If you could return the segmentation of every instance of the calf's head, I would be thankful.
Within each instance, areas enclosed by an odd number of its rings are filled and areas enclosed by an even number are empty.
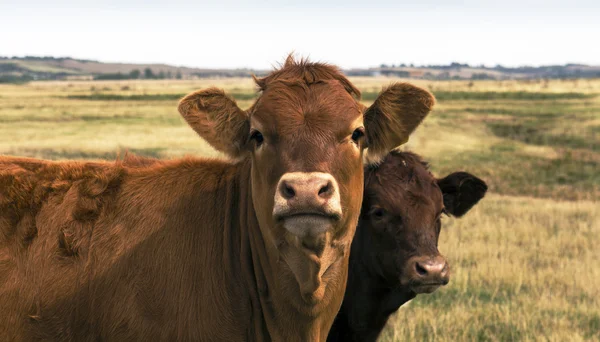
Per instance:
[[[305,301],[315,301],[322,297],[329,267],[347,254],[359,215],[363,188],[363,152],[368,146],[371,156],[383,156],[391,149],[404,142],[431,109],[434,99],[428,92],[407,84],[395,84],[384,90],[372,106],[367,109],[357,101],[361,94],[335,67],[288,58],[284,65],[267,76],[255,80],[261,93],[255,103],[247,110],[240,109],[234,100],[215,88],[197,91],[183,98],[179,105],[179,111],[194,130],[216,149],[239,161],[244,160],[250,164],[250,176],[253,208],[270,258],[283,261],[282,275],[291,271]]]
[[[366,168],[365,191],[363,205],[359,227],[361,231],[357,241],[363,251],[361,258],[369,264],[367,268],[383,279],[392,288],[402,287],[416,293],[430,293],[449,282],[450,271],[447,261],[439,252],[437,248],[441,225],[441,215],[446,214],[460,217],[472,208],[484,195],[487,190],[486,183],[469,173],[461,172],[453,173],[441,179],[435,179],[429,171],[427,165],[417,155],[407,152],[392,151],[380,165]]]

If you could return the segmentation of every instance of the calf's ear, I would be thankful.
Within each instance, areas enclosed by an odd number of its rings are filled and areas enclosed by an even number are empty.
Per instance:
[[[384,89],[370,107],[365,110],[364,117],[368,146],[367,157],[368,163],[377,163],[382,160],[389,151],[408,141],[408,137],[419,125],[431,110],[435,102],[433,95],[425,90],[407,83],[395,83]]]
[[[183,117],[192,128],[215,149],[228,155],[234,158],[240,158],[246,151],[250,124],[247,113],[239,108],[234,99],[225,95],[223,90],[215,88],[209,88],[189,94],[179,101],[178,110]]]
[[[437,183],[441,190],[443,195],[443,201],[447,212],[453,216],[460,217],[466,213],[482,198],[483,198],[488,188],[486,183],[482,180],[473,175],[466,172],[455,172],[441,179],[437,179]]]

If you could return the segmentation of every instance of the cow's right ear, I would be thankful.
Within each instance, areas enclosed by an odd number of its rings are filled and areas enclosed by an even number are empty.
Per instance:
[[[441,190],[443,195],[443,200],[446,211],[453,216],[460,217],[466,213],[483,198],[488,188],[485,182],[472,174],[465,172],[456,172],[436,181]]]
[[[248,114],[239,108],[234,99],[226,95],[223,90],[216,88],[208,88],[208,89],[197,91],[186,96],[179,102],[178,110],[183,117],[192,128],[215,149],[228,155],[234,158],[239,158],[246,152],[250,124]]]
[[[364,120],[366,129],[368,150],[366,158],[368,163],[377,163],[383,159],[389,151],[408,141],[409,136],[419,125],[431,110],[435,102],[433,95],[425,90],[407,83],[395,83],[384,89],[373,103],[364,113]]]

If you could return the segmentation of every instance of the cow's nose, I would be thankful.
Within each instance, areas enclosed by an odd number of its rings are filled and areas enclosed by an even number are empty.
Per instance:
[[[438,255],[434,257],[414,257],[409,264],[409,269],[412,274],[413,283],[418,287],[422,287],[423,290],[427,289],[432,290],[440,286],[445,285],[449,282],[449,267],[447,262],[444,257]],[[431,291],[423,291],[427,293]]]
[[[276,189],[274,202],[273,215],[276,221],[284,221],[284,226],[291,232],[299,236],[319,234],[331,228],[333,222],[340,219],[342,213],[340,199],[339,187],[334,177],[330,174],[318,172],[295,172],[284,174],[280,179]]]
[[[279,189],[280,196],[289,202],[290,201],[305,203],[311,203],[318,205],[327,201],[336,193],[336,188],[333,186],[335,181],[331,175],[322,173],[312,173],[308,176],[300,174],[287,174],[280,180]]]
[[[426,279],[431,279],[435,281],[440,280],[444,280],[447,276],[448,266],[445,260],[436,258],[435,260],[419,261],[415,262],[415,269],[417,276]]]

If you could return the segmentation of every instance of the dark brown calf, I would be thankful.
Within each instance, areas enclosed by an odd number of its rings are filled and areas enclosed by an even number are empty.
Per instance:
[[[122,163],[54,162],[8,157],[0,157],[0,340],[148,341],[152,340],[289,341],[325,340],[344,296],[350,247],[359,216],[363,187],[363,150],[382,158],[390,149],[403,142],[428,113],[434,101],[430,93],[407,84],[395,84],[384,90],[372,106],[366,109],[358,102],[359,92],[334,66],[298,61],[289,58],[283,67],[256,81],[262,93],[250,109],[242,110],[220,90],[212,88],[189,94],[179,103],[179,110],[189,125],[214,147],[228,154],[233,160],[218,160],[189,158],[160,162]]]
[[[464,172],[453,173],[442,179],[435,179],[428,170],[427,165],[414,153],[393,151],[389,154],[379,166],[365,168],[365,189],[361,215],[352,246],[349,268],[349,277],[344,301],[328,337],[328,341],[375,341],[384,327],[390,315],[402,305],[420,293],[430,293],[449,282],[449,266],[444,257],[439,254],[437,247],[441,226],[440,218],[443,213],[459,217],[463,215],[481,199],[487,190],[486,183],[474,176]]]

